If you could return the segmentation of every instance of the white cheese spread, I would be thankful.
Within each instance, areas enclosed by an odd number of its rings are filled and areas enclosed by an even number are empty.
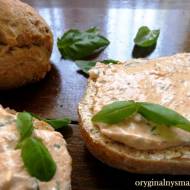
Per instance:
[[[3,190],[39,190],[37,189],[44,190],[66,190],[70,189],[71,159],[66,148],[66,144],[61,134],[55,131],[50,127],[48,127],[46,123],[39,121],[34,121],[35,125],[34,136],[41,138],[46,146],[50,152],[57,165],[56,173],[52,180],[48,182],[41,182],[35,178],[29,175],[25,168],[21,157],[21,153],[20,149],[15,149],[17,143],[19,139],[19,134],[16,128],[16,116],[12,114],[7,112],[7,111],[0,107],[0,172],[0,189]]]
[[[94,114],[101,110],[103,106],[118,100],[131,100],[149,102],[159,104],[174,110],[190,120],[190,60],[179,60],[175,58],[170,60],[162,59],[143,61],[148,63],[144,64],[138,63],[130,64],[106,65],[98,63],[94,69],[91,69],[89,73],[92,81],[94,81],[96,89],[96,94],[93,98],[93,108],[92,113]],[[102,134],[113,140],[131,147],[144,150],[159,149],[163,149],[175,146],[190,145],[190,133],[178,128],[172,127],[169,128],[164,126],[156,127],[149,124],[139,115],[135,115],[137,116],[120,123],[112,125],[102,124],[97,125]]]

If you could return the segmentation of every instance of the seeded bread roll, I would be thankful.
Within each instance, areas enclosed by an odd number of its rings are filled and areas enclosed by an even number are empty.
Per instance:
[[[26,84],[37,81],[45,77],[46,73],[50,70],[51,66],[49,60],[51,54],[53,43],[53,37],[50,29],[47,24],[39,14],[30,6],[18,0],[0,0],[0,89],[9,89],[21,86]]]
[[[102,133],[98,124],[93,124],[91,120],[94,115],[100,107],[99,102],[104,105],[117,100],[126,100],[125,97],[132,96],[134,101],[142,101],[145,92],[139,91],[139,95],[131,90],[135,88],[138,90],[149,85],[148,80],[140,78],[141,72],[144,73],[148,77],[150,73],[156,77],[149,81],[153,83],[158,80],[158,85],[162,84],[166,88],[167,84],[162,82],[172,76],[183,78],[184,74],[184,80],[178,80],[171,82],[173,91],[164,88],[161,92],[157,91],[152,87],[152,92],[147,90],[147,98],[154,94],[156,97],[160,92],[161,99],[167,102],[169,105],[180,99],[183,103],[176,106],[176,109],[183,113],[187,111],[188,112],[189,99],[186,95],[186,90],[190,89],[189,81],[190,67],[190,53],[183,53],[167,57],[163,57],[151,60],[137,59],[114,65],[107,65],[99,63],[90,71],[90,75],[86,92],[84,97],[79,104],[78,112],[79,112],[81,134],[89,151],[98,159],[108,165],[120,169],[135,173],[147,173],[154,174],[158,173],[165,174],[190,174],[190,145],[186,143],[182,145],[159,149],[152,144],[150,150],[146,150],[138,149],[138,144],[133,144],[133,147],[125,144],[120,141],[121,139],[114,140],[114,138]],[[164,99],[165,95],[169,92],[176,92],[180,94],[174,96],[172,100],[168,99],[169,95]],[[130,85],[126,79],[125,83],[121,78],[123,77],[135,82]],[[136,71],[138,78],[134,78]],[[159,100],[158,96],[155,100],[155,102]],[[139,137],[139,142],[143,144],[143,143]],[[141,124],[139,124],[139,128],[141,129]],[[155,64],[157,66],[152,69]],[[139,84],[135,83],[139,80]],[[144,84],[142,80],[146,81]],[[159,103],[160,105],[162,101],[156,103]]]

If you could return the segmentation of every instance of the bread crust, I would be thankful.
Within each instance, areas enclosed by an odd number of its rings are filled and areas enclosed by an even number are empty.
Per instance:
[[[92,114],[91,116],[92,102],[89,100],[92,99],[95,94],[95,87],[93,79],[89,79],[86,93],[83,99],[79,104],[78,110],[80,122],[80,131],[82,136],[89,151],[98,159],[104,163],[110,166],[127,171],[135,173],[164,174],[190,174],[190,147],[186,146],[174,147],[162,150],[155,150],[149,151],[141,150],[137,150],[126,145],[113,141],[105,136],[102,135],[96,126],[92,124],[91,120]],[[181,59],[181,60],[190,58],[190,54],[184,54],[178,54],[170,57],[166,57],[160,58],[160,61],[167,61],[171,59]],[[139,62],[145,63],[148,60],[136,60]],[[130,63],[135,64],[136,61],[130,61]]]
[[[46,73],[50,70],[51,66],[49,59],[52,51],[53,43],[53,36],[51,31],[49,27],[42,17],[30,6],[18,0],[0,0],[0,61],[0,89],[8,89],[17,87],[33,82],[37,81],[45,77]]]

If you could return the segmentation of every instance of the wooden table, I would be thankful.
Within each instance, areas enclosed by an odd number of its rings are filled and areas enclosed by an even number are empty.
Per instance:
[[[83,94],[86,86],[87,79],[82,75],[77,72],[78,69],[74,62],[62,59],[59,53],[56,45],[57,37],[61,36],[66,29],[77,28],[84,30],[92,26],[98,26],[102,32],[111,42],[108,48],[97,57],[97,59],[108,59],[126,60],[134,56],[138,57],[139,55],[134,54],[133,47],[134,47],[133,40],[135,34],[140,26],[146,25],[154,29],[159,28],[161,31],[157,46],[153,53],[148,56],[152,58],[166,55],[170,55],[179,52],[188,52],[190,49],[190,0],[167,0],[163,1],[157,0],[71,0],[24,0],[37,9],[51,27],[54,34],[54,47],[51,59],[53,67],[45,79],[38,83],[7,92],[0,92],[0,102],[3,106],[12,108],[18,111],[26,110],[40,115],[46,117],[55,118],[64,116],[69,116],[75,123],[65,131],[62,131],[68,143],[68,147],[73,160],[72,186],[73,190],[110,190],[135,189],[135,180],[145,180],[173,179],[173,176],[168,176],[156,175],[158,176],[132,174],[114,169],[104,165],[90,155],[80,137],[77,123],[78,119],[77,112],[77,105]],[[184,177],[176,176],[177,181],[185,178]]]

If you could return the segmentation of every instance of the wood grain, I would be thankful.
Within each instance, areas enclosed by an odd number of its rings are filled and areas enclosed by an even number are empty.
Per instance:
[[[78,73],[78,69],[74,62],[62,59],[59,53],[56,45],[57,37],[61,36],[63,32],[71,28],[78,28],[82,30],[86,29],[92,26],[98,26],[104,35],[109,39],[111,43],[107,49],[99,55],[96,59],[108,59],[127,60],[134,56],[138,57],[140,54],[134,54],[134,47],[133,38],[140,26],[146,25],[154,29],[159,28],[161,31],[157,46],[153,52],[148,57],[152,58],[182,52],[188,52],[190,49],[190,0],[185,0],[181,1],[175,0],[167,0],[163,1],[157,0],[153,1],[147,0],[131,0],[127,1],[123,0],[56,0],[24,0],[28,3],[35,7],[51,27],[54,35],[54,47],[51,61],[53,65],[53,69],[49,72],[45,79],[38,83],[14,90],[4,92],[0,92],[0,103],[5,107],[9,107],[18,111],[26,110],[40,115],[46,117],[54,118],[61,117],[65,115],[70,117],[74,121],[78,121],[77,110],[77,105],[85,90],[87,81],[85,77]],[[104,190],[109,189],[134,189],[136,180],[142,180],[146,179],[150,180],[155,179],[174,179],[170,176],[154,176],[131,174],[108,167],[104,165],[91,156],[86,149],[80,137],[77,125],[73,125],[66,131],[61,132],[66,136],[69,150],[73,158],[73,167],[72,182],[73,190],[95,190],[100,189]],[[185,179],[179,176],[175,179]]]

